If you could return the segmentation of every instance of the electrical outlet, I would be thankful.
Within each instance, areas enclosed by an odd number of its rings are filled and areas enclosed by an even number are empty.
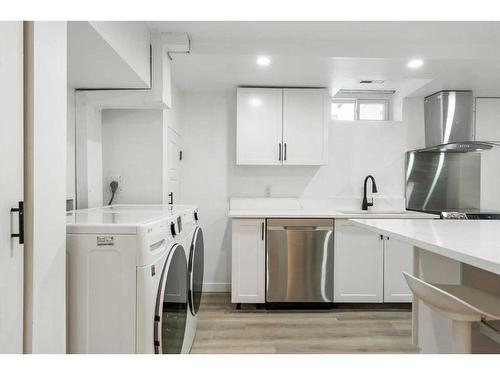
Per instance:
[[[110,183],[113,181],[118,181],[118,188],[117,192],[123,192],[123,180],[122,176],[118,175],[112,175],[107,177],[107,190],[110,194],[111,192]]]

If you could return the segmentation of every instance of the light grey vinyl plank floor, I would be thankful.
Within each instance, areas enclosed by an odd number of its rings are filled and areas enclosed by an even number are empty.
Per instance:
[[[345,309],[300,311],[255,309],[252,305],[236,310],[230,302],[230,293],[204,293],[198,317],[198,327],[192,353],[416,353],[416,348],[411,341],[411,312],[403,309],[373,309],[369,310]]]

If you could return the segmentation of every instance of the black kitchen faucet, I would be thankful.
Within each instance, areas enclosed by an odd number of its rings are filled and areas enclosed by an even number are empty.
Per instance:
[[[368,210],[368,207],[373,206],[373,196],[371,202],[368,202],[367,197],[367,183],[370,178],[372,182],[372,193],[377,193],[377,189],[375,180],[373,176],[369,175],[365,178],[364,183],[364,194],[362,204],[362,210]]]

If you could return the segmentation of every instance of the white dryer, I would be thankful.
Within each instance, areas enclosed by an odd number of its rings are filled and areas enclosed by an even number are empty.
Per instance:
[[[197,317],[201,301],[203,287],[204,265],[204,245],[203,232],[201,228],[198,224],[199,216],[197,209],[188,209],[181,214],[182,230],[181,234],[188,262],[188,303],[189,311],[187,317],[185,338],[183,351],[190,352],[195,338],[197,326]]]
[[[181,353],[184,345],[187,319],[189,315],[188,298],[188,261],[183,244],[179,241],[177,220],[163,213],[155,212],[107,212],[95,210],[72,211],[67,215],[68,293],[68,348],[70,353]]]

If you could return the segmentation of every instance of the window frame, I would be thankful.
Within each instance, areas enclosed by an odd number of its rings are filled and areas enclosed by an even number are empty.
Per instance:
[[[346,120],[332,119],[330,115],[331,120],[336,121],[356,121],[357,119],[357,101],[356,99],[346,98],[332,98],[331,103],[332,106],[335,103],[350,103],[354,104],[353,115],[353,120]]]
[[[389,101],[386,99],[356,99],[356,121],[388,121],[389,107]],[[368,119],[361,119],[360,116],[360,104],[383,104],[384,106],[384,118],[380,120]]]
[[[343,120],[333,119],[331,115],[330,117],[332,121],[389,121],[389,99],[383,99],[371,98],[367,99],[361,98],[337,98],[331,97],[331,106],[336,103],[353,103],[354,107],[353,120]],[[360,119],[360,104],[367,103],[384,104],[384,119],[380,120],[366,119]]]

